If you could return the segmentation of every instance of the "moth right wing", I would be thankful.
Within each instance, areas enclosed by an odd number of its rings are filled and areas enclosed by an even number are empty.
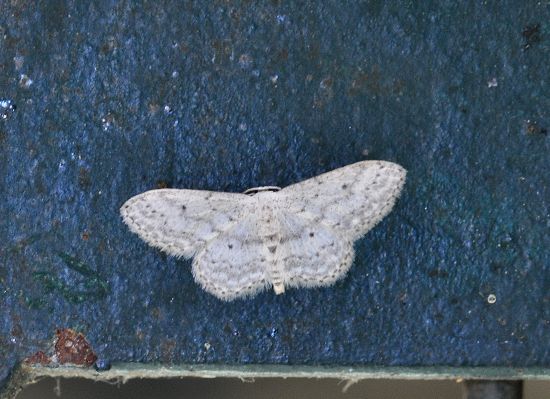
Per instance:
[[[249,213],[253,205],[250,197],[244,194],[178,189],[162,189],[148,191],[131,198],[121,207],[120,211],[124,221],[132,231],[149,244],[167,253],[178,257],[191,258],[210,241],[232,228],[245,215]]]
[[[292,213],[305,218],[315,223],[322,223],[354,241],[363,236],[385,216],[390,212],[404,185],[407,170],[397,164],[385,161],[362,161],[337,169],[289,186],[282,189],[280,193],[284,196],[285,208]]]
[[[277,260],[283,272],[283,281],[285,286],[302,287],[309,287],[328,286],[343,277],[350,267],[354,258],[353,242],[322,223],[314,223],[300,216],[280,210],[277,215],[280,227],[281,240],[276,252]]]

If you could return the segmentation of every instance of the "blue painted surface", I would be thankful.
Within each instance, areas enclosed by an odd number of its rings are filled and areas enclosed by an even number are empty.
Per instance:
[[[474,2],[325,2],[321,4],[186,2],[43,1],[33,4],[0,0],[0,227],[0,382],[21,358],[47,348],[56,328],[70,327],[84,332],[102,360],[177,363],[247,363],[415,366],[550,366],[549,136],[550,8],[542,2],[500,2],[498,7]],[[119,219],[118,208],[130,196],[159,186],[241,192],[256,185],[286,185],[365,158],[395,161],[409,170],[407,186],[393,213],[356,245],[357,257],[347,277],[329,289],[291,290],[279,297],[268,291],[252,299],[224,303],[202,291],[193,281],[189,262],[167,258],[130,233]],[[497,303],[488,304],[488,295],[495,294]]]

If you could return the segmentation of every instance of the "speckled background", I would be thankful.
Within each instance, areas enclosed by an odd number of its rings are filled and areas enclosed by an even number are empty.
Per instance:
[[[429,365],[550,367],[550,208],[550,88],[550,5],[540,1],[466,2],[299,2],[165,1],[0,1],[0,385],[17,361],[48,346],[58,327],[83,331],[99,356],[114,361],[192,363],[425,366]],[[268,291],[252,299],[225,303],[202,291],[193,281],[189,262],[168,258],[132,235],[119,219],[118,208],[130,196],[158,186],[241,192],[249,187],[270,184],[283,186],[365,158],[395,161],[409,170],[407,186],[393,213],[356,245],[357,257],[347,277],[329,289],[291,290],[279,297]]]

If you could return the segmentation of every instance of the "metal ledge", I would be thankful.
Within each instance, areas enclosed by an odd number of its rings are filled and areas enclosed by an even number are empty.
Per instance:
[[[21,365],[14,373],[7,385],[5,390],[0,394],[0,399],[12,399],[25,387],[47,377],[58,378],[84,378],[96,381],[110,382],[114,381],[124,383],[132,379],[184,378],[188,377],[203,378],[236,378],[244,380],[249,380],[257,378],[313,378],[322,379],[329,378],[345,380],[355,382],[368,379],[443,380],[447,379],[464,380],[550,380],[550,369],[540,368],[469,367],[348,367],[300,366],[276,365],[181,365],[169,366],[133,363],[116,363],[110,370],[98,372],[91,368],[61,366],[57,367],[50,367]]]

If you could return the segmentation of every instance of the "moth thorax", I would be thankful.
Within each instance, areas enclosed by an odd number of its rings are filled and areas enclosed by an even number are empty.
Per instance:
[[[244,193],[244,194],[252,196],[260,192],[264,192],[268,191],[272,192],[276,192],[281,190],[281,188],[277,186],[261,186],[263,187],[258,187],[247,189]]]

